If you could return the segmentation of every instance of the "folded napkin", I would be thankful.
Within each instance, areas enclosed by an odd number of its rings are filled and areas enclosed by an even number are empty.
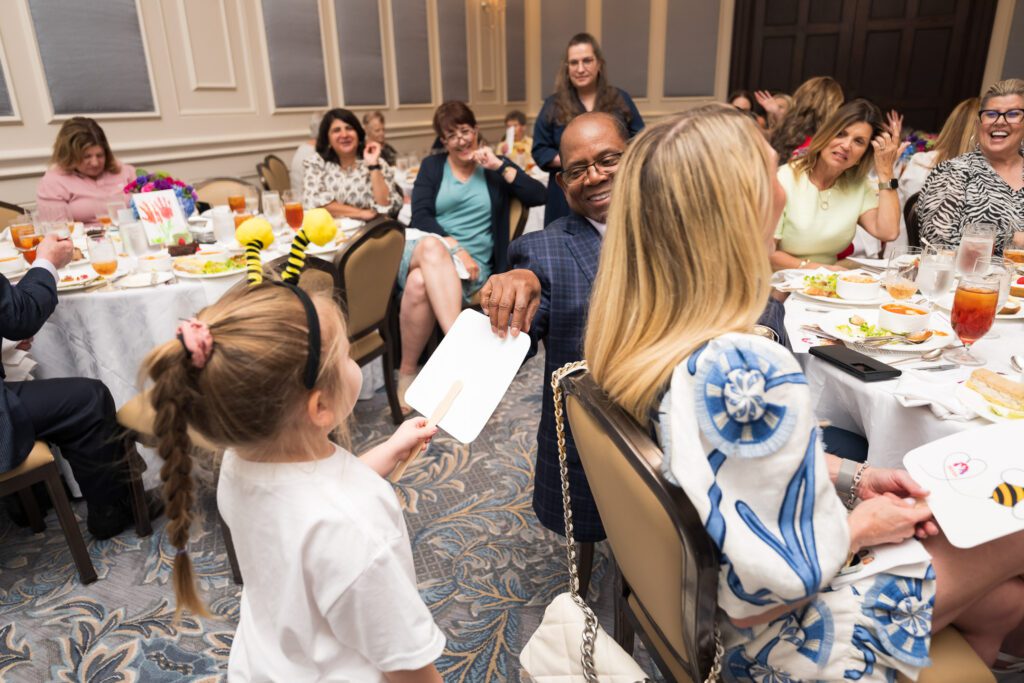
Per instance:
[[[903,372],[893,394],[898,402],[905,407],[928,406],[938,418],[959,421],[968,421],[974,417],[974,412],[956,398],[954,389],[956,385],[948,380],[930,381],[921,373],[908,369]]]
[[[31,371],[38,364],[30,357],[28,352],[14,348],[20,342],[4,339],[2,343],[2,361],[7,381],[26,381],[31,379]]]

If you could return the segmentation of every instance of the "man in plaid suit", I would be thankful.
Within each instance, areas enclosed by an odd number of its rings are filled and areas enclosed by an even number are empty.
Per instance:
[[[490,316],[493,331],[497,334],[527,332],[531,339],[531,355],[536,352],[538,343],[544,340],[546,356],[541,419],[538,430],[533,506],[539,520],[547,528],[564,535],[564,525],[552,391],[550,385],[551,373],[566,363],[581,360],[590,293],[597,271],[614,176],[620,158],[627,145],[628,133],[618,118],[595,111],[578,116],[565,128],[560,147],[563,171],[555,176],[566,197],[572,213],[547,225],[543,231],[526,234],[509,245],[509,272],[492,276],[481,290],[482,309]],[[575,538],[580,543],[591,543],[605,539],[605,533],[567,423],[566,442]],[[772,298],[759,322],[775,330],[782,344],[788,346],[783,323],[784,312],[780,302]]]

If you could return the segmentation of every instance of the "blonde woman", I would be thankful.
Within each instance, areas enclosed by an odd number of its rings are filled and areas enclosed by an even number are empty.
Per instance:
[[[859,224],[872,236],[884,242],[894,241],[899,235],[900,209],[894,176],[894,164],[908,143],[900,143],[883,125],[881,114],[875,105],[865,100],[855,100],[838,109],[814,136],[805,154],[778,168],[777,175],[787,197],[784,211],[775,232],[776,248],[770,260],[775,269],[829,267],[836,270],[837,255],[850,244]],[[867,176],[872,164],[877,176],[877,184],[868,181]]]
[[[1018,643],[1024,614],[1024,532],[967,551],[954,548],[939,533],[925,504],[905,501],[927,495],[905,472],[860,466],[853,486],[839,492],[833,487],[843,464],[821,450],[810,391],[794,357],[776,344],[749,333],[767,295],[772,232],[786,199],[774,175],[775,157],[748,116],[722,105],[709,105],[650,127],[630,145],[619,168],[600,265],[590,306],[584,351],[594,378],[616,402],[643,424],[652,422],[665,455],[663,474],[687,493],[721,555],[717,618],[724,642],[727,681],[830,680],[892,681],[898,670],[913,679],[928,662],[930,634],[953,623],[985,660],[992,663],[1005,638]],[[932,559],[902,569],[899,575],[880,573],[838,588],[831,584],[853,551],[921,537]],[[849,513],[842,503],[861,499]]]

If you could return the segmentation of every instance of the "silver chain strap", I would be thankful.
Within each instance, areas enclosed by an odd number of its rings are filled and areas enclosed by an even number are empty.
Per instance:
[[[581,649],[581,661],[585,680],[589,683],[600,683],[594,661],[594,649],[598,628],[598,620],[594,612],[579,594],[579,582],[573,526],[565,439],[562,380],[568,375],[587,369],[587,364],[584,360],[568,363],[552,373],[551,382],[552,387],[562,495],[567,560],[569,575],[569,591],[573,600],[584,613],[585,621]],[[720,680],[721,662],[724,652],[717,624],[714,629],[715,645],[715,653],[713,663],[704,683],[714,683]]]

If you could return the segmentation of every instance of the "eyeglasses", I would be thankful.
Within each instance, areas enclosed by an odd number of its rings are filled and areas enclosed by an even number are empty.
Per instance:
[[[1008,124],[1017,124],[1024,120],[1024,109],[1012,109],[1007,111],[987,110],[983,110],[979,111],[979,118],[983,123],[990,124],[995,124],[1001,116]]]
[[[589,169],[592,167],[601,174],[606,175],[612,172],[617,168],[622,156],[622,152],[608,153],[591,164],[582,164],[573,166],[562,171],[560,174],[566,184],[571,185],[578,183],[587,175]]]
[[[442,142],[447,143],[453,142],[459,139],[470,141],[476,133],[476,129],[467,127],[463,127],[451,132],[441,138]]]
[[[588,68],[592,66],[597,60],[593,57],[585,57],[581,59],[573,59],[568,61],[568,66],[573,69],[581,65]]]

